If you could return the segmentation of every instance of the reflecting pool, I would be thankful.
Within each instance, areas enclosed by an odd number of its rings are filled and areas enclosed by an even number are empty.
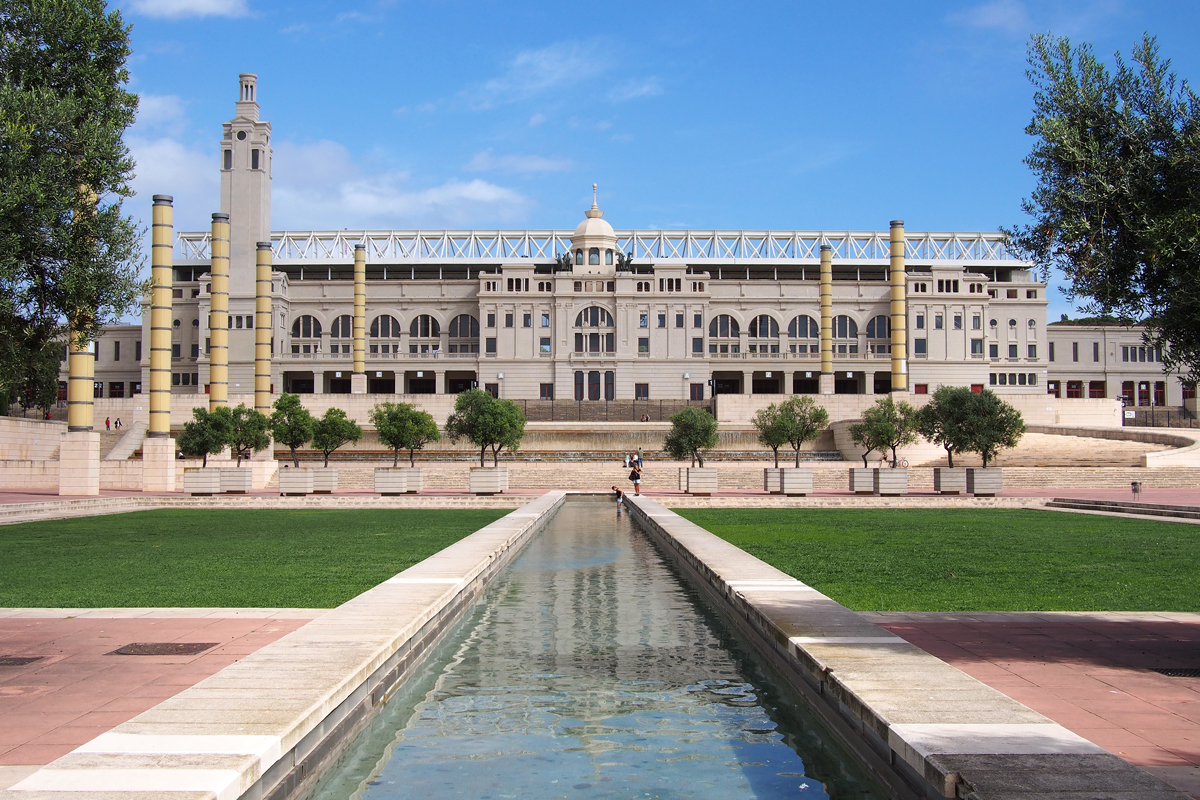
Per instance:
[[[324,779],[319,798],[481,798],[884,798],[858,765],[827,736],[803,706],[719,620],[644,534],[606,498],[569,499],[551,522],[491,585],[484,597],[372,723],[337,770]]]

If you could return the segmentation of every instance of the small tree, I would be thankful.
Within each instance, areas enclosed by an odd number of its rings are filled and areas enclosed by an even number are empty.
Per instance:
[[[888,395],[863,412],[863,422],[870,432],[870,439],[876,444],[875,448],[885,452],[890,449],[894,466],[896,462],[896,448],[912,444],[917,440],[915,409],[906,402],[897,403]]]
[[[791,398],[780,405],[779,411],[786,440],[794,450],[795,466],[799,468],[800,458],[800,449],[806,442],[814,440],[828,427],[829,415],[825,409],[817,405],[813,398],[805,396]]]
[[[405,449],[410,452],[410,467],[415,465],[415,451],[422,448],[429,443],[440,440],[440,433],[432,416],[406,403],[395,403],[385,402],[375,406],[370,415],[370,420],[376,428],[381,441],[394,451],[393,467],[398,466],[398,457],[400,450]]]
[[[24,372],[18,395],[23,414],[30,408],[35,408],[44,412],[50,409],[58,397],[58,378],[61,367],[62,345],[56,341],[44,345],[40,350],[30,351],[28,359],[24,365]]]
[[[934,393],[928,403],[917,411],[917,433],[928,441],[944,448],[947,453],[949,467],[954,468],[953,457],[955,452],[962,452],[967,445],[965,435],[968,410],[975,399],[975,393],[966,387],[940,386]]]
[[[515,452],[518,448],[523,437],[526,418],[520,407],[511,401],[498,399],[478,389],[472,389],[458,394],[454,411],[447,420],[446,432],[453,442],[466,438],[480,449],[481,467],[485,465],[485,455],[488,449],[492,450],[494,467],[498,464],[498,453],[506,447]]]
[[[865,449],[862,455],[864,468],[866,468],[868,463],[868,456],[872,451],[877,450],[883,452],[882,447],[873,437],[873,431],[867,424],[861,422],[850,425],[847,429],[853,443]]]
[[[240,404],[231,412],[231,423],[228,444],[236,453],[239,467],[243,457],[248,461],[253,453],[267,448],[271,443],[269,418],[257,410],[248,408],[244,404]]]
[[[177,440],[177,444],[181,452],[188,457],[203,457],[203,466],[207,467],[207,455],[218,453],[228,445],[233,423],[233,415],[227,407],[222,407],[210,413],[205,408],[193,408],[193,421],[185,423],[182,431]]]
[[[757,438],[760,443],[770,448],[773,452],[775,469],[779,467],[779,458],[778,453],[779,447],[787,443],[786,426],[779,407],[772,403],[766,408],[758,410],[751,421],[757,430]]]
[[[1025,424],[1019,411],[987,389],[973,396],[973,401],[968,408],[965,423],[965,451],[979,453],[985,468],[995,457],[999,450],[1015,447],[1025,431]]]
[[[345,444],[358,441],[362,438],[363,434],[362,428],[352,420],[348,419],[344,410],[337,408],[329,408],[321,418],[315,420],[312,441],[313,446],[322,451],[324,456],[324,467],[328,467],[329,455]]]
[[[690,459],[693,467],[698,461],[700,468],[704,467],[703,451],[715,447],[717,443],[718,422],[708,413],[694,407],[685,407],[671,417],[672,427],[664,440],[664,448],[671,457],[677,460]]]
[[[270,427],[275,441],[289,447],[295,468],[299,468],[296,450],[310,442],[313,438],[315,421],[310,413],[303,405],[298,395],[283,393],[274,404],[274,410],[270,418]]]

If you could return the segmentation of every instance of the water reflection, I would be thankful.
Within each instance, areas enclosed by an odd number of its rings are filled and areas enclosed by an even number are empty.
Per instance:
[[[327,780],[321,797],[408,798],[474,797],[481,798],[639,797],[684,798],[880,797],[789,698],[775,694],[756,667],[660,556],[654,545],[605,499],[571,501],[490,588],[483,603],[423,680],[412,681],[408,691],[422,694],[393,700],[390,743],[380,752],[367,742],[341,773]],[[385,734],[386,721],[376,724],[376,739]]]

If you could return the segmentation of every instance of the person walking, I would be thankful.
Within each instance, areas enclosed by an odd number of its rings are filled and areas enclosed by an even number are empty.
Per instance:
[[[637,451],[637,461],[639,469],[644,468],[644,459],[643,448],[639,447]]]
[[[115,420],[114,424],[114,428],[119,431],[122,426],[122,423],[120,418],[119,417]]]
[[[107,431],[111,430],[111,419],[107,416],[105,420],[106,431]]]
[[[640,496],[640,486],[642,478],[641,475],[641,469],[639,465],[635,463],[632,467],[631,471],[629,475],[629,480],[633,482],[634,485],[635,495]]]

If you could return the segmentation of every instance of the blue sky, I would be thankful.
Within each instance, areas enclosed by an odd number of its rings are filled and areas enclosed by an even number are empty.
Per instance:
[[[617,228],[884,230],[893,218],[905,219],[910,230],[992,230],[1021,221],[1020,202],[1033,185],[1022,159],[1030,148],[1031,89],[1024,75],[1028,34],[1045,30],[1092,43],[1102,56],[1129,51],[1149,30],[1181,76],[1200,80],[1200,3],[1138,3],[1119,0],[988,0],[984,2],[710,3],[403,2],[395,0],[275,2],[264,0],[125,0],[118,4],[132,30],[131,89],[142,95],[139,119],[127,138],[139,166],[131,212],[147,222],[151,193],[174,194],[178,229],[202,230],[218,206],[218,143],[222,122],[232,117],[239,72],[257,72],[263,117],[273,123],[275,154],[273,228],[572,228],[581,218],[597,181],[606,218]],[[1050,318],[1071,307],[1055,291]]]

